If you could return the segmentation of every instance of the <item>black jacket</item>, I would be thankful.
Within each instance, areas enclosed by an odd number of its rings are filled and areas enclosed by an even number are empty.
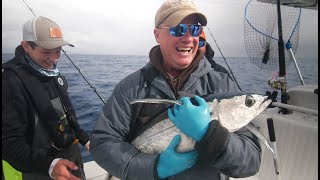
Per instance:
[[[10,65],[18,68],[28,75],[29,78],[34,78],[41,82],[41,86],[45,89],[46,98],[52,100],[57,98],[67,97],[67,101],[70,101],[67,92],[67,86],[65,78],[61,76],[65,83],[65,88],[61,90],[58,90],[57,83],[54,82],[55,78],[53,77],[45,77],[29,66],[24,56],[24,53],[16,53],[15,58],[7,62],[2,64],[2,69],[6,69],[2,73],[2,158],[11,164],[13,167],[22,172],[43,173],[48,174],[49,167],[54,158],[59,158],[54,155],[49,153],[50,148],[52,148],[51,143],[59,141],[55,138],[58,136],[52,136],[51,132],[59,134],[59,120],[48,122],[51,117],[44,118],[45,116],[40,116],[39,110],[33,97],[41,96],[39,95],[31,94],[25,83],[13,69],[8,68]],[[76,120],[75,113],[70,102],[64,102],[65,98],[64,99],[62,104],[67,105],[68,113],[71,117],[67,116],[68,121],[73,130],[71,130],[82,145],[85,145],[89,140],[88,136],[80,127]],[[39,139],[43,141],[39,143]],[[42,128],[39,129],[37,125]]]

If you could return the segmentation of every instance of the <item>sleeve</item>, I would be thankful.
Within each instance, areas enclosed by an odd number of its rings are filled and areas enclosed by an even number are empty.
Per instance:
[[[199,152],[200,157],[203,157],[209,161],[210,165],[220,170],[224,174],[230,177],[241,178],[251,176],[255,174],[259,171],[261,160],[261,147],[257,137],[252,134],[249,130],[244,127],[237,131],[232,133],[222,126],[220,124],[218,121],[211,121],[208,130],[204,136],[200,141],[196,143],[195,147]],[[228,92],[238,92],[240,91],[235,84],[231,79],[227,77],[227,79],[222,80],[217,84],[213,84],[213,86],[217,86],[224,90]]]
[[[30,146],[33,137],[31,133],[33,129],[32,126],[34,121],[29,117],[34,117],[35,112],[30,109],[31,105],[27,99],[28,95],[24,88],[22,82],[13,71],[5,70],[2,74],[2,158],[12,165],[16,169],[23,172],[32,172],[43,173],[48,174],[49,167],[54,158],[52,157],[47,157],[44,153],[36,152],[32,151]]]
[[[109,173],[121,179],[133,180],[154,179],[154,172],[155,162],[158,155],[147,154],[139,152],[132,144],[128,142],[128,137],[132,121],[132,108],[129,103],[129,99],[126,95],[129,88],[124,85],[126,84],[130,84],[130,82],[126,83],[121,83],[116,86],[112,94],[105,104],[92,132],[90,140],[91,144],[90,150],[94,160]]]
[[[209,163],[214,167],[218,169],[223,173],[228,176],[236,178],[241,178],[251,176],[257,173],[260,167],[261,159],[261,147],[257,138],[248,130],[245,127],[233,133],[228,132],[228,130],[222,126],[220,124],[218,121],[212,121],[207,132],[204,137],[201,141],[196,143],[195,147],[199,152],[200,156],[202,156],[209,160]]]

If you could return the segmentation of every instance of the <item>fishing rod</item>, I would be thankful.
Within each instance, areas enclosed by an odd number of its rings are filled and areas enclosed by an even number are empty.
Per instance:
[[[97,89],[97,88],[90,83],[81,71],[79,67],[70,59],[72,58],[68,56],[70,55],[67,55],[65,50],[62,49],[63,52],[70,61],[78,71],[88,84],[94,91],[105,105],[106,103],[105,98],[103,96]]]
[[[226,60],[226,59],[223,54],[214,37],[213,36],[213,35],[210,30],[208,26],[206,26],[211,36],[215,43],[218,48],[219,51],[223,58],[223,59],[225,62],[234,80],[239,89],[242,91],[242,90],[239,85],[233,73]]]
[[[267,121],[268,130],[269,134],[270,143],[272,148],[274,152],[274,162],[275,172],[277,179],[278,180],[280,179],[279,164],[279,160],[277,150],[276,142],[276,138],[274,128],[273,120],[272,118],[268,118]]]
[[[66,51],[62,49],[62,51],[64,54],[69,60],[78,71],[80,74],[88,84],[94,91],[98,96],[104,104],[106,104],[106,100],[105,99],[101,93],[102,92],[99,92],[95,86],[91,84],[85,76],[81,71],[81,70],[74,62],[69,55],[67,55]],[[22,0],[34,16],[37,17],[35,13],[33,11],[24,0]]]
[[[281,88],[281,103],[287,104],[288,96],[286,92],[286,87],[287,89],[286,82],[286,74],[285,59],[284,44],[282,30],[281,10],[280,5],[280,0],[277,0],[277,8],[278,26],[278,34],[279,38],[278,43],[279,67],[279,77],[282,79],[284,79]],[[287,114],[288,112],[288,110],[284,108],[280,110],[283,114]]]

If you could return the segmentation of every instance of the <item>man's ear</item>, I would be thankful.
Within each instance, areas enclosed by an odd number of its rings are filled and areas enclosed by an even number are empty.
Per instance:
[[[160,34],[160,33],[159,29],[155,28],[154,31],[154,35],[157,43],[160,44],[160,36],[159,38]]]
[[[21,41],[21,45],[25,51],[25,52],[29,53],[31,50],[32,49],[30,45],[25,41]]]

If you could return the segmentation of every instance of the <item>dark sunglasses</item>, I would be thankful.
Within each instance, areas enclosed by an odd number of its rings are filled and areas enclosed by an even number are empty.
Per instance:
[[[198,48],[200,48],[206,45],[206,41],[200,38],[199,40],[199,44]]]
[[[190,32],[190,33],[193,37],[197,37],[202,33],[203,27],[203,26],[195,24],[180,24],[174,27],[158,27],[161,28],[168,28],[169,30],[170,35],[174,36],[175,37],[180,37],[184,36],[187,32],[188,28]]]

